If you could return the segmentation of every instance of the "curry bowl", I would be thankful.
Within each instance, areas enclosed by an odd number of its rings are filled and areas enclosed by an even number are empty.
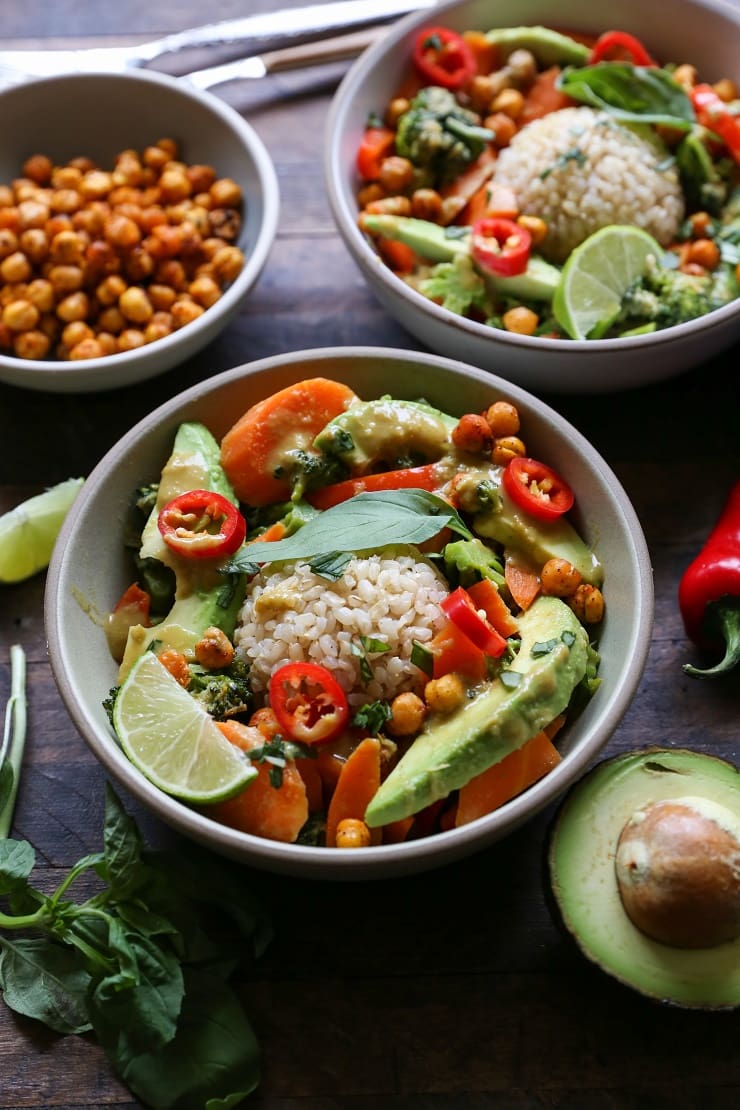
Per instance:
[[[211,341],[232,319],[264,266],[276,232],[279,202],[276,174],[266,148],[252,127],[230,106],[182,80],[141,69],[121,74],[93,73],[69,74],[13,86],[0,93],[0,125],[6,138],[0,158],[0,186],[2,191],[0,264],[3,298],[0,344],[0,380],[24,388],[54,392],[92,392],[137,383],[179,364]]]
[[[698,185],[687,162],[689,147],[665,146],[659,130],[638,151],[629,118],[618,137],[622,115],[602,116],[605,94],[582,84],[575,100],[546,85],[556,66],[571,78],[590,65],[590,45],[606,31],[624,32],[688,84],[678,89],[693,144],[702,132],[690,82],[714,96],[713,82],[732,103],[719,105],[731,117],[740,81],[740,9],[714,0],[673,0],[659,9],[631,0],[615,8],[602,0],[585,7],[576,0],[464,0],[408,15],[354,64],[334,97],[325,134],[325,181],[335,222],[348,250],[380,303],[426,348],[497,373],[528,389],[549,393],[605,393],[660,382],[701,363],[731,345],[740,334],[740,305],[732,248],[710,243],[705,261],[730,284],[701,300],[703,315],[690,316],[685,280],[660,274],[650,288],[660,288],[660,303],[631,295],[629,314],[620,315],[636,279],[644,274],[643,257],[626,265],[605,308],[591,312],[605,291],[598,280],[579,293],[578,281],[562,272],[575,255],[575,245],[603,227],[636,224],[649,231],[663,267],[684,269],[688,217],[707,206],[714,224],[729,209],[733,181],[729,151],[725,148],[723,199],[718,206],[706,176]],[[490,243],[496,253],[507,238],[489,227],[465,237],[463,231],[490,218],[509,225],[509,243],[526,217],[537,272],[492,267]],[[437,64],[426,30],[453,34],[498,31],[497,45],[476,45],[477,77],[465,76],[467,63],[450,61]],[[595,259],[578,265],[610,284],[625,255],[649,248],[618,232]],[[573,57],[553,55],[552,43],[520,34],[522,28],[574,33]],[[401,230],[398,218],[424,221],[425,227]],[[639,63],[634,70],[648,83],[652,69]],[[419,99],[431,82],[437,100]],[[454,59],[458,44],[451,38],[448,57]],[[527,70],[536,54],[537,77]],[[677,92],[672,75],[665,87]]]
[[[160,819],[180,833],[242,863],[274,872],[309,878],[351,880],[395,876],[441,866],[485,847],[533,817],[565,790],[605,746],[636,693],[650,644],[653,608],[652,571],[643,533],[627,495],[605,461],[576,429],[538,398],[489,373],[436,356],[383,348],[333,348],[276,356],[227,371],[199,384],[165,403],[130,430],[91,472],[70,511],[53,555],[46,586],[45,616],[51,664],[66,707],[92,753],[111,776]],[[600,685],[578,716],[569,721],[556,741],[562,758],[545,777],[489,814],[423,838],[376,844],[349,852],[318,843],[288,843],[242,831],[213,819],[202,807],[189,805],[161,791],[126,757],[110,725],[103,702],[118,680],[118,665],[107,648],[106,617],[135,576],[124,531],[135,490],[157,479],[170,454],[176,430],[187,421],[201,423],[220,441],[248,409],[278,392],[315,378],[327,379],[369,403],[390,395],[406,405],[423,397],[425,405],[449,414],[451,427],[463,413],[481,413],[496,401],[517,408],[529,454],[547,461],[573,488],[577,499],[570,515],[578,532],[603,566],[606,609],[598,634]]]

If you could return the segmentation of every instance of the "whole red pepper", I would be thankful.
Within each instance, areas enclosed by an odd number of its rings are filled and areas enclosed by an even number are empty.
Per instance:
[[[706,677],[729,671],[740,661],[740,479],[733,487],[720,516],[701,551],[685,571],[679,586],[679,604],[687,635],[699,646],[708,650],[724,650],[723,659],[713,667],[704,670],[685,664],[683,670],[694,677]]]

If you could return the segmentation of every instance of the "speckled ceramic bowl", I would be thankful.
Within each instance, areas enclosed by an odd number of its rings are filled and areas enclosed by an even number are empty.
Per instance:
[[[358,227],[356,153],[369,115],[381,114],[410,65],[411,46],[419,29],[430,24],[449,26],[457,30],[539,24],[597,34],[616,27],[638,35],[661,60],[694,63],[707,81],[730,76],[740,85],[740,5],[719,0],[669,0],[652,4],[639,0],[621,0],[618,7],[606,0],[496,0],[464,0],[408,15],[354,64],[335,95],[325,134],[325,179],[334,219],[347,247],[379,302],[428,349],[488,369],[526,388],[542,392],[601,393],[637,387],[667,379],[710,358],[740,338],[740,299],[689,323],[646,335],[614,340],[574,341],[520,336],[457,316],[414,291],[386,266]]]
[[[297,876],[348,880],[397,875],[435,867],[480,849],[513,830],[550,803],[583,772],[610,737],[636,693],[650,643],[653,607],[652,571],[645,542],[637,517],[614,473],[580,433],[543,402],[499,378],[447,359],[394,350],[366,348],[334,348],[279,356],[236,368],[199,384],[164,404],[131,430],[96,466],[74,503],[58,541],[48,575],[45,613],[51,663],[65,703],[88,746],[110,774],[169,826],[219,852],[256,867]],[[157,478],[170,453],[176,428],[185,420],[201,420],[219,438],[251,404],[294,382],[316,375],[345,381],[364,400],[387,394],[408,398],[424,396],[430,403],[455,414],[482,410],[496,399],[508,399],[518,407],[529,451],[558,469],[573,486],[577,497],[576,525],[604,563],[607,614],[600,631],[601,686],[582,714],[561,734],[563,761],[544,779],[494,813],[465,826],[421,840],[351,851],[278,843],[228,829],[159,791],[126,759],[111,730],[101,702],[116,681],[117,666],[109,655],[103,630],[89,615],[106,612],[133,578],[123,540],[123,523],[134,489]]]
[[[276,233],[279,204],[277,177],[265,146],[251,126],[231,106],[179,79],[142,69],[123,74],[93,73],[72,74],[34,81],[0,92],[0,132],[4,136],[0,154],[0,184],[19,178],[24,160],[34,153],[46,154],[62,164],[79,155],[94,159],[103,168],[111,167],[114,156],[124,149],[140,150],[166,136],[177,140],[184,161],[212,165],[220,177],[231,177],[241,186],[244,199],[244,221],[238,244],[247,262],[220,299],[194,322],[149,345],[103,358],[78,361],[20,359],[0,350],[0,380],[24,388],[54,392],[94,392],[132,384],[152,377],[180,363],[210,342],[231,320],[263,268]]]

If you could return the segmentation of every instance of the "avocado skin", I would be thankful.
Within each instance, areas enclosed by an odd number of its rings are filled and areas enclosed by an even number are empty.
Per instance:
[[[531,301],[551,302],[561,278],[561,271],[538,256],[530,256],[526,270],[521,274],[508,277],[486,274],[485,279],[499,294],[516,299]]]
[[[314,441],[314,447],[326,455],[337,457],[350,468],[353,474],[365,474],[381,463],[393,468],[437,461],[451,449],[451,435],[458,420],[422,401],[410,401],[384,397],[376,400],[354,404],[327,424]]]
[[[589,48],[569,37],[544,26],[537,25],[502,28],[490,30],[486,35],[487,40],[498,47],[503,61],[514,51],[520,49],[528,49],[542,66],[563,65],[583,66],[587,64],[590,54]]]
[[[652,1002],[681,1009],[728,1011],[740,1008],[740,939],[708,949],[683,949],[666,946],[642,934],[627,917],[619,896],[614,861],[621,828],[633,813],[649,801],[699,794],[740,813],[740,769],[716,756],[690,750],[650,747],[602,760],[570,788],[554,814],[545,842],[545,902],[555,923],[586,959],[625,988],[639,993]]]
[[[570,608],[558,598],[541,595],[519,620],[521,643],[519,653],[509,669],[522,675],[519,685],[508,690],[499,679],[493,681],[471,700],[449,716],[430,720],[382,785],[366,810],[365,821],[372,828],[412,815],[461,786],[520,747],[566,708],[575,687],[585,675],[588,658],[588,636]],[[545,654],[532,656],[533,645],[555,639],[558,644]],[[561,638],[564,632],[572,634],[574,642],[569,646]]]

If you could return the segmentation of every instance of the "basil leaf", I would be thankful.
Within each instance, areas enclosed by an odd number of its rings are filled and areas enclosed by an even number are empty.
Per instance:
[[[15,782],[14,772],[10,762],[0,759],[0,813],[3,813],[11,798]]]
[[[138,883],[142,843],[139,831],[134,821],[125,811],[110,785],[106,782],[106,794],[104,832],[104,846],[106,877],[117,898],[129,896]]]
[[[15,889],[24,886],[33,869],[35,862],[35,851],[28,841],[7,840],[0,840],[0,895],[8,894]]]
[[[331,552],[311,560],[310,565],[311,571],[319,577],[323,577],[330,581],[336,581],[341,578],[349,562],[351,561],[352,555],[347,553]]]
[[[456,511],[441,497],[423,490],[405,490],[361,493],[311,519],[291,537],[267,543],[254,542],[238,553],[225,568],[228,572],[239,571],[254,573],[261,564],[286,561],[313,560],[318,556],[377,550],[394,545],[418,545],[433,537],[446,527],[467,538],[473,538]]]
[[[362,728],[376,736],[381,733],[384,725],[392,716],[390,705],[385,701],[378,700],[361,706],[354,715],[352,722],[353,727]]]
[[[606,111],[615,118],[624,122],[661,123],[684,130],[689,130],[695,122],[695,114],[688,96],[667,71],[656,67],[637,67],[625,62],[602,62],[597,65],[564,70],[557,82],[561,90],[575,100]]]
[[[85,1001],[90,978],[83,965],[83,961],[74,950],[63,946],[46,937],[38,938],[7,939],[0,936],[0,985],[5,1003],[19,1013],[42,1022],[61,1034],[76,1034],[90,1030]]]

